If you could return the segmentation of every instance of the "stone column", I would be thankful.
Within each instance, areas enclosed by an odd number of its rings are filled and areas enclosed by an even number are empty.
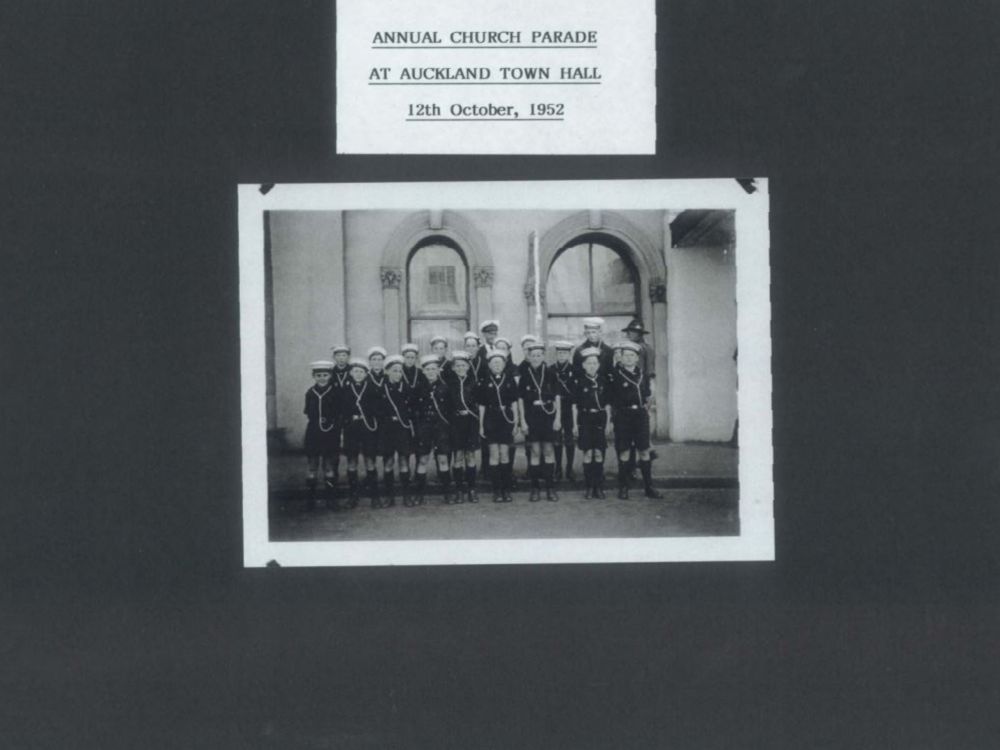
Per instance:
[[[402,307],[401,292],[403,268],[381,267],[380,273],[383,303],[383,344],[390,353],[398,351],[403,342],[405,323],[401,314]]]
[[[669,387],[670,383],[668,366],[667,311],[666,280],[662,278],[652,278],[649,283],[649,291],[652,313],[651,328],[655,343],[655,399],[657,408],[655,414],[655,431],[659,439],[666,439],[670,437]]]
[[[477,266],[472,268],[472,304],[470,325],[471,329],[478,332],[479,325],[484,321],[493,318],[493,298],[494,268],[490,266]]]

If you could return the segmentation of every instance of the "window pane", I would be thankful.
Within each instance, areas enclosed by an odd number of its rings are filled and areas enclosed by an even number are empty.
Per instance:
[[[452,248],[444,245],[429,245],[418,250],[410,260],[408,276],[410,315],[423,315],[434,314],[466,316],[467,282],[465,265],[459,253]]]
[[[595,244],[593,248],[593,287],[594,301],[593,312],[600,315],[621,314],[634,314],[636,297],[635,278],[632,269],[617,252],[608,247]]]
[[[412,320],[410,326],[411,335],[409,340],[418,345],[421,355],[431,353],[429,341],[434,336],[441,335],[447,338],[449,342],[449,350],[453,351],[462,347],[464,334],[468,329],[468,322],[466,318],[457,319]]]
[[[553,314],[567,313],[584,313],[591,312],[589,259],[588,255],[589,243],[568,247],[557,258],[550,269],[546,286],[547,308]]]

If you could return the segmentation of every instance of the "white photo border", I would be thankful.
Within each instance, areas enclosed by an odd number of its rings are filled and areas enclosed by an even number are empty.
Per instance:
[[[732,561],[774,561],[772,446],[769,227],[768,180],[757,177],[752,195],[731,179],[297,184],[277,184],[264,194],[258,184],[238,186],[239,230],[244,566],[262,567],[275,562],[281,566],[344,566]],[[740,536],[696,537],[379,541],[273,542],[269,540],[264,263],[264,212],[280,210],[459,209],[579,209],[589,207],[611,210],[719,209],[735,211],[737,300]]]

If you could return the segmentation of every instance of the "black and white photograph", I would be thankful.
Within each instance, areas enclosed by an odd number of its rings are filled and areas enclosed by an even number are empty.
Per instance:
[[[766,181],[672,181],[289,186],[241,187],[241,315],[243,328],[244,506],[246,565],[340,564],[620,561],[772,558],[767,201]]]

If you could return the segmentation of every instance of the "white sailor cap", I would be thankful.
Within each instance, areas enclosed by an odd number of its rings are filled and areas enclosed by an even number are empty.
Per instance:
[[[403,357],[400,355],[393,355],[388,357],[385,361],[384,365],[385,369],[388,369],[395,365],[400,365],[401,367],[404,363]]]
[[[506,361],[507,357],[507,352],[499,349],[494,348],[487,351],[487,362],[497,358],[501,359]]]
[[[367,355],[369,359],[374,356],[379,355],[385,358],[387,355],[387,350],[380,346],[373,346],[368,350]]]
[[[520,345],[524,348],[525,344],[531,341],[538,341],[538,337],[532,334],[524,334],[520,339]]]
[[[510,349],[511,344],[510,340],[505,337],[497,337],[494,341],[494,346],[503,343]]]
[[[471,338],[476,340],[477,342],[480,341],[479,335],[473,331],[468,331],[464,334],[463,341],[467,341]]]
[[[617,351],[621,351],[624,347],[624,343],[626,343],[626,340],[620,340],[609,344],[613,350]]]
[[[335,363],[328,360],[318,360],[310,363],[310,368],[312,372],[323,371],[332,371],[335,367]]]
[[[332,348],[331,352],[333,356],[339,353],[345,353],[350,355],[351,351],[349,347],[345,345],[337,345]]]
[[[438,356],[433,354],[428,354],[421,357],[420,362],[420,367],[423,368],[431,364],[440,365],[440,360]]]
[[[556,351],[569,351],[574,350],[575,346],[572,342],[564,340],[556,340],[553,345]]]
[[[414,343],[405,343],[401,348],[400,353],[404,354],[408,352],[419,353],[419,347]]]
[[[486,332],[486,330],[490,328],[499,329],[499,321],[491,319],[483,321],[479,328],[480,332]]]
[[[438,335],[431,338],[429,343],[432,347],[436,343],[440,342],[445,344],[447,347],[448,343],[448,339],[443,336]]]
[[[596,347],[590,347],[583,349],[580,353],[583,361],[589,358],[593,357],[599,359],[601,355],[601,350]]]
[[[603,328],[605,322],[603,318],[597,317],[587,317],[583,319],[583,324],[585,328]]]
[[[364,369],[366,372],[369,370],[369,366],[367,362],[360,358],[352,358],[349,362],[349,366],[351,369],[358,368]]]
[[[545,344],[542,340],[534,339],[527,342],[522,345],[525,351],[529,352],[535,350],[545,350]]]
[[[619,348],[625,351],[632,351],[638,354],[641,350],[640,346],[636,343],[631,341],[623,341],[615,348]]]
[[[452,360],[453,362],[458,361],[462,361],[468,363],[471,358],[469,354],[463,350],[459,350],[453,353]]]

